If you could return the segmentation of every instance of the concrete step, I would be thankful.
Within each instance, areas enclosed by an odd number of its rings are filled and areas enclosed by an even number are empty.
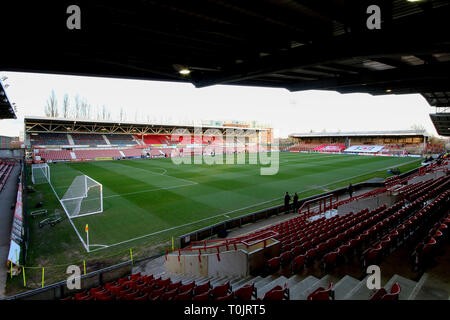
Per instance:
[[[416,286],[413,291],[408,298],[408,300],[445,300],[450,299],[448,292],[444,289],[440,288],[436,288],[435,286],[430,285],[429,280],[428,282],[429,274],[425,272],[419,281],[418,281]]]
[[[233,290],[235,290],[241,287],[246,283],[251,280],[255,278],[252,276],[247,276],[240,279],[240,280],[233,284]]]
[[[318,281],[320,280],[313,276],[308,276],[308,277],[299,282],[291,288],[290,289],[290,300],[299,300],[299,298],[305,290],[312,286],[312,285]]]
[[[270,282],[276,279],[277,277],[278,276],[270,275],[266,277],[259,280],[260,281],[255,282],[255,286],[259,292],[259,289],[263,287]]]
[[[332,281],[330,276],[328,275],[327,275],[323,277],[318,281],[317,281],[311,286],[305,290],[299,296],[297,300],[306,300],[309,294],[310,294],[314,291],[320,287],[322,287],[326,289],[329,285],[331,281]]]
[[[292,288],[304,279],[305,278],[299,275],[295,275],[288,278],[287,284],[288,288]]]
[[[288,280],[286,277],[282,276],[279,277],[265,285],[264,287],[260,288],[257,289],[257,295],[259,298],[263,298],[266,292],[270,291],[272,289],[276,286],[279,285],[282,287],[286,284]]]
[[[376,292],[376,290],[368,289],[367,284],[367,280],[368,276],[367,276],[356,285],[348,294],[344,296],[343,300],[369,300],[372,295]]]
[[[226,283],[229,279],[226,278],[228,277],[218,277],[213,280],[211,280],[211,284],[213,287],[221,285]]]
[[[240,287],[244,286],[248,284],[255,284],[262,279],[264,279],[260,276],[256,276],[258,277],[255,277],[241,284],[240,283]]]
[[[403,277],[399,275],[395,274],[388,282],[384,287],[384,289],[388,292],[390,292],[390,290],[393,284],[397,282],[400,286],[401,290],[399,296],[399,300],[408,300],[409,297],[413,291],[417,284],[417,282]]]
[[[356,286],[358,285],[360,281],[350,276],[347,275],[344,277],[336,283],[334,287],[335,295],[335,300],[343,300],[346,295]]]

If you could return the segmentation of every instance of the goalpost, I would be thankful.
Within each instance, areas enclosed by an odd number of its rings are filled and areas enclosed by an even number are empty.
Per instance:
[[[49,183],[56,196],[69,218],[75,218],[99,213],[103,212],[103,189],[101,184],[90,177],[86,175],[76,176],[62,198],[59,198],[51,182],[50,167],[45,163],[43,164],[32,164],[32,180],[33,184],[38,184]]]
[[[41,164],[32,164],[32,183],[35,184],[51,183],[50,176],[50,167],[45,163]]]
[[[103,198],[102,185],[93,179],[86,175],[80,175],[75,178],[60,201],[63,207],[70,218],[73,218],[91,215],[103,212]]]

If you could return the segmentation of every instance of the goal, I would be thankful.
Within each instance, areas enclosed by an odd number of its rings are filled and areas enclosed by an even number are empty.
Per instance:
[[[43,164],[32,164],[32,183],[35,184],[51,183],[50,180],[50,167],[45,163]]]
[[[93,179],[86,175],[80,175],[75,178],[60,201],[64,209],[69,217],[72,218],[95,214],[103,212],[103,198],[102,185]]]

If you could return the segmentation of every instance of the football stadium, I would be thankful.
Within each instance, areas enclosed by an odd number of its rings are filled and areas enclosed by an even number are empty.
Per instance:
[[[263,1],[259,3],[204,1],[196,4],[179,1],[134,2],[127,9],[102,1],[70,6],[65,1],[41,13],[47,19],[35,28],[5,39],[11,46],[0,58],[0,72],[11,72],[96,77],[99,84],[107,78],[165,81],[173,85],[194,84],[194,90],[215,85],[287,89],[291,92],[311,90],[336,91],[342,94],[367,93],[373,96],[413,94],[426,101],[430,119],[438,138],[421,127],[405,129],[402,125],[376,130],[327,130],[306,132],[301,115],[285,138],[277,135],[278,125],[266,124],[240,119],[230,121],[214,120],[188,124],[140,119],[119,119],[45,111],[45,116],[19,113],[6,77],[0,79],[0,125],[20,122],[21,137],[0,136],[1,300],[108,301],[189,301],[192,315],[196,304],[224,301],[235,304],[253,302],[258,304],[276,300],[450,300],[449,161],[450,35],[438,31],[449,28],[450,4],[444,0],[362,2],[358,5],[344,1]],[[58,54],[38,41],[34,35],[54,29],[54,34],[70,39]],[[361,122],[342,107],[333,121]],[[25,59],[23,39],[29,44],[43,48]],[[211,110],[201,110],[206,118],[214,117],[214,100],[207,100]],[[319,121],[333,116],[318,109],[313,113]],[[18,7],[7,5],[12,26]],[[142,39],[152,44],[153,51],[138,45]],[[112,100],[125,93],[111,91]],[[86,12],[86,18],[78,20],[78,12]],[[24,13],[32,24],[35,15]],[[159,107],[153,103],[148,109],[152,112]],[[104,25],[94,18],[103,15]],[[377,22],[378,9],[384,18]],[[123,39],[119,47],[114,39]]]

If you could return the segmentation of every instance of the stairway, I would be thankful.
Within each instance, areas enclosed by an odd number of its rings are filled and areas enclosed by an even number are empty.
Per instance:
[[[74,141],[71,135],[69,134],[67,134],[67,138],[69,142],[70,145],[75,145]]]
[[[102,135],[103,139],[105,140],[107,145],[111,145],[110,141],[109,140],[106,136],[107,135]]]

